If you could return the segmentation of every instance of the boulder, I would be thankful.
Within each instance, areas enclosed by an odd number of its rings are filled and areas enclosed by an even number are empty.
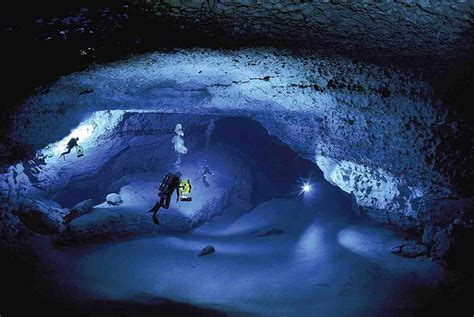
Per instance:
[[[46,234],[52,234],[60,232],[63,227],[63,220],[64,210],[55,202],[46,200],[26,199],[14,213],[18,216],[24,225],[31,231]]]
[[[19,163],[8,168],[6,173],[0,174],[0,210],[11,211],[15,209],[20,209],[25,199],[29,196],[35,194],[36,190],[29,178],[24,172],[24,168],[22,163]]]
[[[415,257],[427,255],[428,251],[428,249],[425,245],[419,244],[414,243],[416,242],[411,242],[409,243],[396,246],[391,249],[391,253],[393,253],[403,257],[411,258],[415,258]]]
[[[470,273],[474,264],[474,258],[469,253],[474,243],[474,228],[459,221],[455,220],[445,228],[437,231],[433,239],[433,243],[431,249],[431,255],[434,261],[438,261],[444,266],[452,270]]]
[[[436,226],[426,225],[428,226],[425,226],[422,237],[422,243],[428,246],[430,246],[433,244],[434,238],[437,232],[441,230],[441,228]]]
[[[122,203],[123,202],[120,195],[115,193],[111,193],[106,196],[106,201],[109,205],[113,205],[116,206]]]
[[[262,237],[272,235],[280,235],[284,233],[284,230],[280,228],[274,228],[267,230],[257,235],[260,237]]]
[[[201,251],[198,256],[205,256],[211,254],[215,252],[215,248],[211,245],[208,245],[204,247]]]
[[[72,208],[71,208],[69,212],[64,218],[64,222],[67,223],[71,222],[74,219],[89,213],[92,211],[93,207],[93,203],[92,199],[91,199],[80,202],[76,205]]]
[[[436,260],[445,259],[454,241],[453,237],[450,233],[450,229],[445,229],[437,231],[433,238],[433,243],[431,251],[431,253],[433,260]]]

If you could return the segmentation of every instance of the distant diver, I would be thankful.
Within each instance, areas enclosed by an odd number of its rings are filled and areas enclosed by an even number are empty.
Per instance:
[[[174,131],[175,132],[175,136],[173,136],[172,141],[173,146],[174,144],[174,149],[177,155],[177,159],[175,163],[175,167],[178,171],[181,167],[181,156],[187,154],[188,150],[184,144],[184,138],[183,140],[184,132],[181,124],[176,124]]]
[[[82,147],[78,145],[77,141],[79,140],[79,137],[75,137],[77,138],[71,138],[69,142],[67,144],[67,151],[62,153],[61,152],[60,158],[63,157],[65,161],[65,155],[70,153],[73,148],[76,148],[77,153],[77,157],[79,157],[83,156],[83,151]]]
[[[209,166],[206,160],[204,160],[199,170],[198,175],[199,173],[199,178],[201,178],[202,183],[206,186],[204,187],[209,187],[210,185],[208,181],[207,180],[207,176],[209,175],[213,175],[213,174],[210,170]]]
[[[168,209],[170,205],[171,197],[175,189],[177,193],[177,198],[176,202],[178,202],[180,198],[180,192],[179,188],[181,183],[181,173],[178,172],[174,173],[170,173],[166,174],[161,183],[159,189],[158,195],[161,199],[147,212],[153,212],[153,216],[152,218],[154,223],[158,225],[159,221],[156,215],[158,211],[161,207]]]

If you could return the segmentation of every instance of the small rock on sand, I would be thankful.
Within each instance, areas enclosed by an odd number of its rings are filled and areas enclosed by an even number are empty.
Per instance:
[[[212,245],[208,245],[203,248],[199,254],[199,256],[205,256],[211,254],[215,252],[215,248]]]

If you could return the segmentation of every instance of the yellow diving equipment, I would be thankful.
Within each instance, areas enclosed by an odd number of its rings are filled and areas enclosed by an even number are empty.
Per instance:
[[[180,200],[183,201],[190,201],[192,200],[191,193],[191,184],[189,179],[182,179],[179,186]]]

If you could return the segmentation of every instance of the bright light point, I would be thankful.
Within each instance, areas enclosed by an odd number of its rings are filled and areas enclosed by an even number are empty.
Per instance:
[[[311,192],[312,188],[311,184],[307,183],[304,183],[302,186],[300,193],[300,195],[304,193],[307,193]]]

